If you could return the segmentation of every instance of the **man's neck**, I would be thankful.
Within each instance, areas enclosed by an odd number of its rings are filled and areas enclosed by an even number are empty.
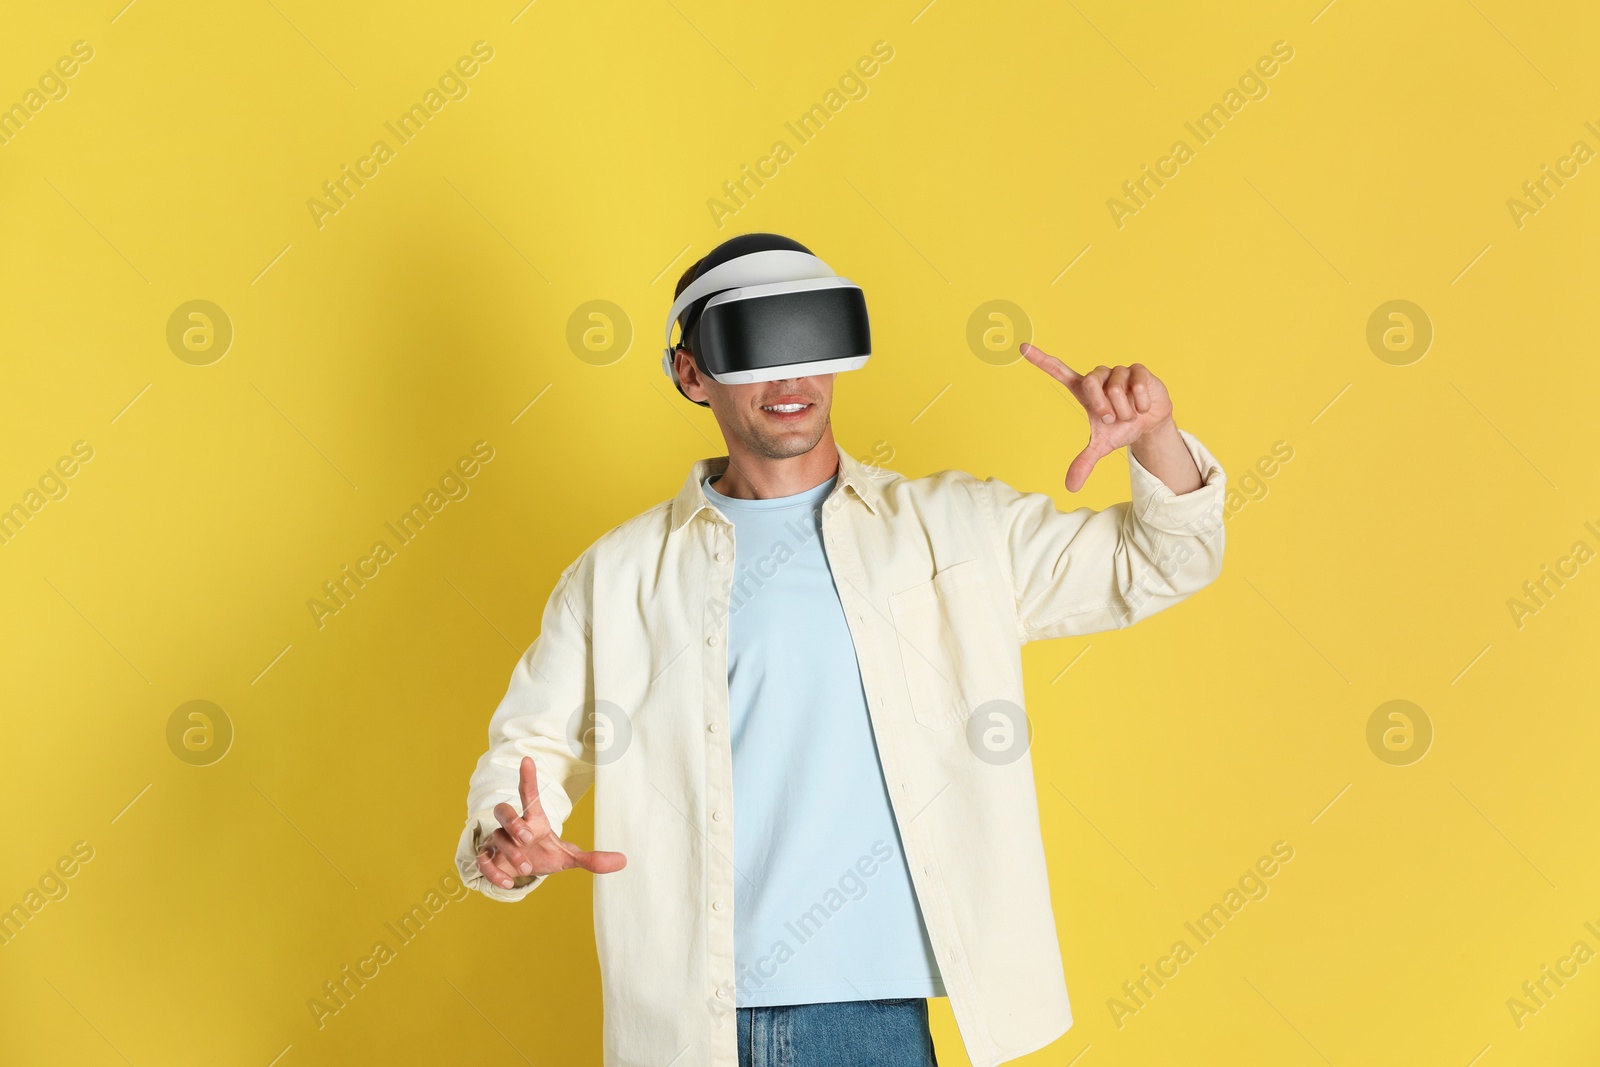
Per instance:
[[[722,475],[712,480],[712,487],[724,496],[737,499],[768,499],[796,495],[821,484],[838,473],[839,460],[830,422],[816,445],[807,453],[782,459],[774,459],[753,452],[738,442],[729,442],[729,464]]]

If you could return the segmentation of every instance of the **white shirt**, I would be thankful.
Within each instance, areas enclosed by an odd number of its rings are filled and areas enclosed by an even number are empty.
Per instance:
[[[1217,578],[1223,558],[1225,472],[1197,439],[1179,430],[1202,475],[1203,486],[1179,497],[1128,453],[1132,502],[1060,512],[1050,497],[951,469],[916,479],[860,464],[840,447],[838,481],[823,506],[824,543],[853,638],[883,770],[921,909],[966,1051],[974,1067],[989,1067],[1050,1044],[1071,1026],[1026,739],[1021,644],[1124,627],[1178,602]],[[737,1067],[733,917],[732,767],[727,672],[728,603],[733,571],[732,524],[705,497],[700,482],[728,466],[724,456],[696,461],[676,496],[602,534],[560,575],[543,611],[541,633],[516,666],[489,728],[489,746],[472,775],[457,863],[466,884],[497,900],[519,900],[544,880],[535,876],[511,891],[494,887],[475,868],[476,843],[498,826],[491,811],[502,800],[521,810],[517,768],[523,754],[537,761],[544,809],[557,833],[582,793],[594,787],[594,847],[626,853],[625,869],[593,877],[596,937],[602,984],[605,1067],[702,1064]],[[578,746],[587,708],[600,713],[602,744]]]

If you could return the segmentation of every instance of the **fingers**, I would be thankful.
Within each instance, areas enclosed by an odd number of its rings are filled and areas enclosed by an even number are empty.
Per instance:
[[[516,818],[511,806],[503,803],[494,808],[494,813],[503,828],[495,830],[489,839],[496,851],[505,855],[511,865],[522,874],[533,873],[531,858],[521,845],[529,842],[520,842],[511,837],[512,831],[507,828],[512,825],[527,829],[521,820]]]
[[[1020,346],[1021,355],[1068,387],[1084,406],[1092,423],[1106,424],[1118,421],[1133,421],[1137,416],[1150,410],[1154,377],[1145,366],[1139,363],[1111,368],[1102,365],[1085,374],[1081,374],[1031,343],[1025,342]]]
[[[515,877],[535,874],[535,869],[525,852],[517,847],[503,829],[497,829],[483,844],[475,859],[479,871],[493,884],[503,889],[515,888]],[[566,857],[564,868],[579,867],[596,874],[610,873],[622,869],[626,864],[626,857],[622,852],[608,851],[587,851],[558,838],[554,840]],[[551,866],[547,855],[545,862],[547,868]]]
[[[515,888],[515,878],[520,873],[513,869],[511,862],[502,852],[489,852],[484,858],[500,881],[503,888]]]
[[[1100,365],[1088,374],[1081,377],[1079,387],[1081,391],[1079,398],[1089,416],[1091,423],[1109,423],[1115,420],[1116,414],[1106,395],[1103,384],[1110,374],[1110,369]]]
[[[1101,365],[1075,379],[1073,391],[1083,405],[1092,424],[1105,425],[1117,422],[1131,422],[1151,408],[1153,376],[1141,363],[1128,366],[1108,367]]]
[[[1152,403],[1151,392],[1152,374],[1142,363],[1134,363],[1129,368],[1129,384],[1132,394],[1135,408],[1141,414],[1149,411]]]
[[[1118,419],[1125,422],[1132,421],[1136,418],[1136,412],[1129,391],[1131,369],[1122,365],[1111,369],[1104,386],[1104,391]]]
[[[496,852],[480,851],[476,857],[476,864],[481,873],[493,884],[504,889],[514,889],[514,874],[504,856]]]
[[[1030,343],[1024,342],[1020,347],[1021,355],[1068,387],[1075,387],[1082,376],[1063,362],[1040,349]]]
[[[502,802],[493,809],[493,813],[509,839],[516,845],[530,845],[536,838],[537,834],[529,822],[520,816],[510,804]]]
[[[491,883],[501,888],[512,888],[512,880],[497,869],[489,855],[484,852],[479,852],[475,857],[475,863],[482,876]]]

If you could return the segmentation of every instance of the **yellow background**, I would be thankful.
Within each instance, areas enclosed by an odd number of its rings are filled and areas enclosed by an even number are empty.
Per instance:
[[[800,239],[869,294],[876,358],[837,382],[834,429],[845,448],[914,476],[953,466],[1098,508],[1126,497],[1126,461],[1113,456],[1076,497],[1060,484],[1086,423],[1066,392],[1025,362],[991,366],[967,345],[968,316],[989,299],[1020,305],[1040,346],[1078,367],[1144,361],[1172,388],[1177,414],[1239,480],[1281,440],[1294,452],[1230,519],[1224,576],[1186,604],[1129,630],[1025,650],[1036,771],[1074,1027],[1023,1064],[1568,1065],[1600,1063],[1600,962],[1591,961],[1519,1029],[1505,1003],[1600,924],[1594,656],[1600,577],[1591,561],[1519,629],[1506,603],[1600,525],[1593,436],[1596,163],[1518,228],[1505,202],[1600,123],[1594,5],[1469,0],[1201,5],[894,3],[363,4],[109,0],[9,6],[0,35],[0,104],[19,100],[78,39],[95,54],[0,152],[1,505],[18,502],[79,439],[95,454],[0,552],[5,724],[0,907],[19,902],[78,840],[95,854],[0,952],[0,1061],[19,1064],[599,1063],[600,1009],[587,874],[564,874],[519,906],[453,901],[321,1030],[306,1004],[450,870],[470,770],[517,655],[532,641],[553,579],[597,534],[676,492],[692,460],[723,451],[712,415],[681,400],[659,370],[658,332],[680,271],[732,233],[771,229]],[[320,630],[305,604],[481,439],[496,455],[426,530]],[[1107,1004],[1280,839],[1295,858],[1138,1013],[1117,1026]],[[1281,39],[1295,57],[1120,230],[1105,205]],[[480,39],[495,56],[320,230],[306,205]],[[1392,298],[1423,307],[1436,335],[1421,361],[1390,366],[1365,341],[1368,316]],[[1435,731],[1424,759],[1394,767],[1367,747],[1367,719],[1389,699],[1415,701]],[[167,347],[168,316],[194,298],[223,307],[235,332],[223,359],[195,367]],[[189,766],[167,744],[168,717],[195,698],[221,706],[236,734],[219,763]],[[591,299],[623,307],[634,334],[626,354],[581,359],[566,342],[568,317]],[[785,130],[881,39],[895,51],[809,145]],[[720,229],[706,203],[781,138],[795,156]],[[947,1002],[932,1002],[940,1063],[966,1063]],[[587,800],[572,835],[590,844]]]

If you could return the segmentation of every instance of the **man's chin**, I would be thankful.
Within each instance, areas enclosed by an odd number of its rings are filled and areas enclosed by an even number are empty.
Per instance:
[[[814,449],[822,438],[827,421],[813,422],[809,420],[789,427],[758,426],[754,428],[753,440],[749,442],[753,450],[769,458],[782,459],[802,455]]]

